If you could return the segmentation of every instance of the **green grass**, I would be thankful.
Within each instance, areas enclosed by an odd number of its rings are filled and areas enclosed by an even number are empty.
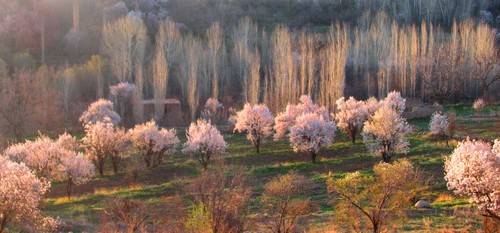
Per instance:
[[[354,145],[345,136],[339,133],[335,143],[322,151],[317,163],[311,163],[309,157],[303,154],[293,152],[287,140],[265,142],[258,155],[253,146],[247,142],[245,135],[237,134],[228,134],[224,136],[229,145],[228,152],[224,159],[226,164],[241,166],[246,169],[253,193],[248,208],[250,217],[259,214],[260,198],[265,182],[278,175],[295,171],[309,178],[316,185],[306,195],[317,207],[315,213],[305,218],[317,224],[325,224],[334,214],[335,210],[326,191],[325,178],[329,173],[336,178],[344,177],[349,172],[360,171],[368,175],[372,173],[372,166],[382,160],[370,154],[365,148],[360,135]],[[116,176],[110,174],[102,178],[96,178],[91,183],[77,187],[75,198],[69,200],[64,197],[64,184],[54,184],[52,192],[44,203],[44,211],[53,216],[59,216],[63,219],[87,223],[93,226],[98,225],[99,214],[110,199],[118,197],[140,200],[153,205],[160,205],[166,197],[179,195],[186,198],[184,187],[199,173],[200,167],[196,161],[180,154],[171,157],[167,163],[153,170],[145,170],[138,181],[129,182],[123,173]],[[434,209],[425,211],[408,208],[409,217],[398,229],[405,232],[417,232],[424,221],[431,222],[432,227],[439,228],[450,226],[460,227],[466,223],[453,214],[456,208],[470,208],[466,199],[453,196],[447,189],[443,176],[443,165],[445,156],[451,153],[457,142],[452,140],[448,146],[445,141],[433,139],[427,135],[429,117],[409,121],[415,130],[409,138],[411,146],[408,155],[398,155],[394,159],[405,157],[411,160],[430,180],[429,189],[421,196],[430,201]],[[498,117],[490,117],[480,121],[470,121],[469,118],[476,115],[469,106],[465,105],[445,106],[445,111],[455,111],[459,117],[457,123],[457,137],[469,135],[491,139],[500,137]],[[488,114],[493,111],[498,111],[498,105],[485,110]],[[469,219],[477,226],[479,220],[474,216]],[[83,228],[76,227],[73,232],[81,232]]]

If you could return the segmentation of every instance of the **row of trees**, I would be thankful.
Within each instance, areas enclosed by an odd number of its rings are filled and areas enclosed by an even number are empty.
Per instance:
[[[401,26],[381,13],[375,22],[352,29],[340,24],[334,25],[325,33],[314,33],[307,29],[291,30],[284,26],[277,26],[271,34],[262,30],[249,19],[244,19],[231,31],[224,31],[217,22],[209,28],[202,39],[189,33],[184,33],[172,22],[167,20],[160,25],[150,53],[146,50],[147,38],[146,29],[140,18],[129,16],[107,24],[104,30],[103,38],[106,56],[110,58],[111,70],[118,81],[135,82],[139,96],[152,96],[158,103],[168,96],[178,96],[193,120],[198,116],[206,99],[233,96],[240,102],[258,103],[263,102],[274,112],[282,110],[288,103],[298,101],[301,95],[307,94],[329,109],[333,109],[337,99],[347,93],[365,98],[369,96],[385,96],[393,89],[399,90],[404,96],[432,100],[457,99],[487,95],[489,90],[499,78],[495,68],[498,62],[495,31],[487,25],[470,21],[454,23],[450,33],[425,22],[419,25]],[[154,62],[150,68],[144,65],[144,57],[151,57]],[[144,76],[145,68],[149,75]]]
[[[405,100],[398,92],[392,92],[383,100],[358,101],[351,97],[346,101],[343,97],[336,102],[338,111],[332,118],[324,107],[314,104],[308,96],[302,96],[300,104],[288,106],[275,120],[266,105],[255,105],[247,104],[243,110],[237,113],[235,130],[247,133],[248,139],[258,148],[263,140],[276,131],[275,139],[288,135],[294,150],[311,154],[313,161],[320,149],[333,143],[336,124],[354,139],[356,130],[361,130],[368,148],[381,155],[385,163],[375,166],[375,179],[356,173],[339,180],[328,179],[329,192],[345,201],[340,206],[346,211],[353,211],[369,221],[374,232],[380,232],[394,213],[389,213],[386,209],[405,208],[421,187],[421,176],[408,161],[404,160],[389,164],[392,154],[406,151],[409,145],[406,136],[410,129],[401,114],[405,108]],[[63,181],[67,183],[67,193],[70,198],[72,186],[88,182],[93,177],[95,167],[103,176],[105,160],[109,159],[116,173],[121,159],[136,155],[143,159],[147,167],[159,165],[165,156],[174,153],[176,146],[180,143],[174,130],[161,129],[153,121],[135,126],[127,132],[117,126],[121,118],[113,109],[113,104],[106,100],[100,100],[90,105],[80,118],[85,127],[85,137],[79,142],[67,133],[54,140],[42,135],[35,140],[13,145],[3,152],[6,165],[25,173],[29,182],[47,183],[45,190],[25,192],[20,196],[35,201],[28,211],[13,207],[3,214],[4,229],[9,225],[17,225],[16,219],[36,217],[43,227],[54,227],[58,221],[40,216],[38,204],[52,181]],[[223,154],[227,147],[222,135],[215,127],[205,120],[198,120],[189,127],[183,152],[195,155],[204,168],[204,174],[193,185],[193,195],[201,209],[193,209],[194,216],[212,218],[205,223],[217,232],[235,228],[242,229],[243,223],[240,210],[248,198],[240,176],[235,176],[226,181],[225,172],[215,173],[207,169],[209,161],[215,156]],[[472,196],[473,200],[488,217],[498,219],[497,191],[498,155],[498,141],[492,146],[487,143],[467,140],[460,144],[446,163],[445,168],[449,188],[460,194]],[[298,217],[311,212],[309,200],[297,199],[306,184],[303,177],[293,174],[289,174],[272,181],[266,185],[263,202],[272,216],[267,224],[272,232],[288,232],[294,229]],[[445,134],[450,130],[448,118],[437,112],[432,118],[430,128],[433,134]],[[203,221],[196,220],[189,227],[198,227]],[[10,185],[9,175],[1,176]],[[374,212],[371,203],[380,203]],[[471,176],[482,182],[469,182]],[[16,188],[24,188],[21,184],[16,183]],[[7,199],[11,197],[9,192],[4,194]],[[360,185],[367,188],[356,189]],[[233,191],[241,196],[235,197]],[[279,208],[284,211],[273,212]]]
[[[337,24],[322,32],[316,32],[306,27],[300,29],[278,26],[271,31],[261,27],[248,18],[242,19],[236,26],[229,28],[215,22],[202,36],[190,32],[171,20],[162,21],[154,32],[144,23],[146,15],[138,13],[104,21],[101,42],[101,55],[92,56],[87,62],[57,68],[42,66],[35,72],[36,62],[27,54],[17,54],[0,73],[2,77],[0,93],[8,103],[0,107],[0,112],[6,112],[0,118],[0,124],[4,130],[7,138],[20,138],[34,133],[37,129],[51,130],[55,128],[47,119],[51,117],[63,118],[70,125],[75,126],[78,113],[91,101],[108,96],[114,100],[111,91],[106,87],[126,82],[135,86],[129,97],[119,99],[122,103],[115,103],[128,125],[145,121],[143,99],[152,99],[155,104],[155,120],[161,125],[165,110],[165,99],[172,97],[179,98],[187,123],[199,117],[206,100],[210,98],[221,99],[227,109],[248,102],[252,104],[265,103],[274,114],[282,111],[288,103],[297,103],[301,95],[309,95],[321,105],[333,111],[337,99],[345,95],[350,95],[365,99],[370,96],[384,97],[392,90],[399,90],[403,96],[428,100],[458,100],[486,95],[497,83],[499,76],[496,68],[498,61],[495,31],[487,25],[470,20],[451,24],[449,31],[426,21],[413,25],[400,25],[382,13],[370,20],[355,27]],[[40,99],[44,107],[56,110],[38,113],[36,99]],[[55,112],[64,112],[56,116],[41,116]],[[35,91],[22,92],[25,85]],[[20,87],[18,91],[12,91],[11,87]]]

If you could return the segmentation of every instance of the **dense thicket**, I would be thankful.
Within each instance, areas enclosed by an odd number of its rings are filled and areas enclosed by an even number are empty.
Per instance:
[[[53,98],[57,101],[42,101],[69,124],[76,122],[76,113],[94,99],[109,96],[109,86],[122,82],[128,82],[136,86],[131,100],[133,117],[137,124],[153,117],[162,124],[168,97],[178,99],[186,121],[197,119],[208,97],[218,99],[228,108],[242,106],[246,101],[253,104],[264,103],[275,113],[282,111],[287,103],[297,103],[301,95],[308,94],[321,105],[333,110],[337,99],[345,95],[351,95],[363,99],[371,96],[382,97],[394,89],[400,91],[403,96],[428,101],[457,101],[485,96],[499,78],[497,67],[498,60],[494,14],[492,1],[478,1],[466,0],[444,1],[409,0],[403,1],[381,0],[374,1],[306,0],[283,1],[173,0],[166,2],[154,0],[104,1],[68,1],[61,4],[60,0],[1,2],[5,8],[0,11],[0,76],[4,76],[1,83],[0,94],[11,102],[2,105],[0,113],[19,112],[19,117],[1,116],[0,121],[8,137],[30,134],[36,129],[50,129],[49,122],[19,121],[28,117],[36,118],[38,109],[33,100],[42,96],[46,99]],[[9,87],[29,88],[25,85],[33,85],[29,92],[11,91]],[[149,100],[153,105],[153,114],[145,103]],[[28,21],[40,15],[40,23]],[[29,122],[35,126],[21,126],[22,122]]]

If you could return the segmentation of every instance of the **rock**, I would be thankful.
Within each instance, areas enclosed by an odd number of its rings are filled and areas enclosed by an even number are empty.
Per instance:
[[[423,200],[418,200],[420,201],[416,202],[415,207],[418,208],[431,208],[431,204],[427,201]]]

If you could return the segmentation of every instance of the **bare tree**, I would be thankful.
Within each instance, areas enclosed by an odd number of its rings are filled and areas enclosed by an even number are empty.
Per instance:
[[[293,172],[288,174],[277,177],[273,179],[265,185],[264,195],[262,200],[265,206],[265,210],[269,216],[268,221],[265,225],[268,230],[273,233],[290,233],[295,232],[295,228],[297,223],[298,217],[305,215],[311,212],[311,204],[309,200],[300,198],[301,194],[307,191],[310,186],[310,184],[305,177]]]
[[[244,208],[250,196],[250,190],[246,185],[246,176],[241,168],[229,168],[220,163],[214,170],[203,171],[198,178],[195,179],[188,189],[195,201],[202,204],[202,208],[207,212],[209,217],[208,224],[212,233],[237,233],[245,231]]]
[[[121,82],[131,82],[135,63],[142,63],[145,54],[145,50],[148,39],[145,25],[140,18],[136,18],[131,16],[127,16],[112,22],[106,23],[103,29],[102,42],[102,47],[103,51],[109,58],[109,64],[114,75]]]
[[[150,218],[150,210],[147,205],[141,202],[127,199],[115,199],[108,203],[104,211],[101,221],[100,232],[108,232],[117,233],[121,232],[128,233],[144,233],[149,232],[147,229],[147,222]]]

